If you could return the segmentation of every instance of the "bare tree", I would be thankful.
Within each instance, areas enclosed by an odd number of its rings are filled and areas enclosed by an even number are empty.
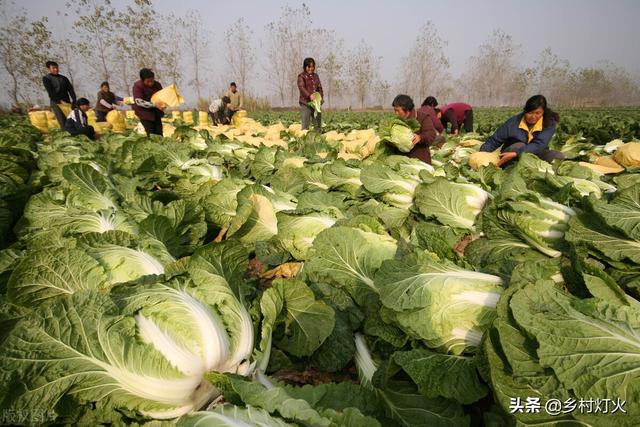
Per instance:
[[[446,44],[438,34],[436,27],[431,21],[427,21],[420,30],[409,52],[402,60],[402,66],[398,79],[400,92],[408,94],[417,100],[430,95],[441,94],[447,86],[449,62],[444,53],[444,48]]]
[[[343,73],[344,67],[343,62],[339,56],[341,51],[336,50],[329,53],[322,63],[321,71],[323,75],[323,89],[328,108],[332,108],[335,95],[345,87]]]
[[[233,80],[238,81],[243,91],[247,93],[247,85],[255,62],[254,57],[255,52],[251,44],[253,36],[253,33],[244,20],[244,18],[240,18],[231,24],[224,34],[224,38],[225,56],[229,70]]]
[[[210,45],[210,41],[213,36],[210,32],[206,30],[200,15],[196,10],[190,10],[186,16],[180,19],[181,26],[184,28],[184,37],[189,54],[193,76],[189,81],[189,85],[195,90],[198,101],[202,98],[203,83],[202,78],[205,66],[205,59],[207,56]]]
[[[18,106],[20,102],[19,100],[21,92],[23,63],[19,50],[15,46],[16,35],[21,33],[26,26],[27,19],[25,14],[13,17],[9,17],[3,7],[2,19],[3,25],[0,29],[0,60],[5,71],[9,78],[8,92],[13,106]]]
[[[51,33],[48,28],[48,22],[46,17],[32,21],[28,19],[26,11],[22,9],[12,16],[9,15],[5,7],[2,8],[3,25],[0,29],[0,47],[1,63],[9,78],[9,95],[14,106],[18,106],[22,102],[30,103],[36,97],[42,93],[42,78],[45,62],[50,58],[53,51]]]
[[[287,5],[283,7],[282,15],[277,22],[272,22],[266,25],[265,29],[267,44],[265,71],[269,77],[268,81],[273,85],[273,89],[282,106],[295,101],[297,94],[296,78],[302,70],[302,64],[304,57],[314,56],[314,39],[317,34],[317,30],[312,29],[311,12],[304,2],[299,9],[294,9]]]
[[[344,80],[344,64],[345,60],[344,55],[344,41],[338,38],[335,32],[332,30],[319,29],[314,31],[314,44],[313,49],[317,55],[316,62],[317,68],[316,72],[320,75],[322,83],[325,101],[327,102],[327,108],[332,108],[335,103],[335,96],[345,87]]]
[[[111,35],[114,31],[114,25],[116,21],[116,11],[109,0],[80,0],[76,2],[68,2],[66,6],[68,10],[75,6],[76,20],[73,25],[76,31],[76,39],[73,45],[76,52],[91,69],[103,80],[109,80],[111,76],[110,63],[115,51],[115,47],[111,41]]]
[[[56,42],[56,46],[58,47],[58,53],[55,55],[66,68],[65,74],[69,79],[75,90],[78,91],[79,87],[77,85],[74,77],[76,74],[75,61],[76,57],[72,48],[74,41],[68,32],[66,21],[68,14],[57,11],[56,13],[62,25],[62,32]]]
[[[161,71],[164,77],[175,83],[179,86],[184,75],[182,59],[183,55],[184,38],[182,33],[183,27],[175,24],[181,20],[171,13],[162,17],[162,41],[161,43],[164,48],[164,52],[161,64]]]
[[[119,11],[117,20],[122,32],[120,48],[124,51],[131,64],[137,69],[146,67],[154,70],[160,74],[161,67],[159,67],[164,51],[161,44],[162,39],[161,34],[161,27],[159,23],[159,16],[153,8],[150,0],[133,0],[133,4],[127,6],[124,10]]]
[[[386,80],[379,80],[375,85],[373,90],[376,100],[377,105],[381,106],[383,109],[391,104],[390,96],[391,86]]]
[[[631,74],[625,69],[607,61],[605,61],[598,64],[604,71],[607,78],[612,84],[612,88],[609,100],[608,105],[615,105],[636,106],[640,104],[640,87]]]
[[[556,105],[566,105],[570,102],[572,85],[571,84],[572,77],[569,62],[561,59],[552,52],[550,48],[547,48],[540,53],[538,58],[534,63],[533,67],[525,71],[528,83],[527,87],[529,94],[544,94],[550,102]]]
[[[372,89],[372,84],[378,80],[380,64],[380,57],[374,56],[372,48],[363,39],[359,44],[351,53],[349,57],[347,69],[348,73],[348,80],[351,86],[355,96],[360,105],[360,108],[364,108],[368,96]]]
[[[495,30],[487,40],[480,46],[478,54],[470,58],[467,69],[461,79],[464,83],[464,92],[474,104],[489,106],[498,106],[519,104],[521,94],[513,94],[514,84],[519,77],[520,69],[516,64],[515,57],[520,47],[514,43],[511,36],[500,30]]]

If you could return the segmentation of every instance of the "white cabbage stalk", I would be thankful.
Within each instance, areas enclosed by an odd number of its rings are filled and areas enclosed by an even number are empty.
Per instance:
[[[466,329],[460,328],[454,328],[451,332],[454,340],[461,340],[465,342],[465,348],[473,347],[478,348],[482,342],[483,332],[475,328]],[[450,351],[452,346],[447,349]]]
[[[355,340],[356,349],[355,358],[355,362],[358,370],[361,383],[364,386],[372,386],[371,382],[376,371],[377,367],[371,356],[363,335],[359,333],[355,333]]]
[[[152,319],[148,319],[141,315],[136,316],[141,335],[144,340],[151,344],[169,360],[177,369],[186,374],[202,374],[209,371],[218,370],[226,363],[229,353],[229,337],[220,318],[201,302],[184,291],[171,290],[172,300],[187,310],[198,330],[203,347],[201,348],[194,343],[195,354],[175,341],[170,334],[163,330],[154,323]]]

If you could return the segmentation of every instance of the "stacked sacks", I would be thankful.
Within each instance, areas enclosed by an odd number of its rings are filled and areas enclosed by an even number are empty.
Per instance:
[[[239,127],[242,123],[245,118],[247,118],[247,111],[243,110],[238,110],[233,116],[232,121],[232,125],[236,127]]]
[[[207,126],[208,124],[208,113],[205,111],[199,111],[198,114],[198,122],[199,126]]]

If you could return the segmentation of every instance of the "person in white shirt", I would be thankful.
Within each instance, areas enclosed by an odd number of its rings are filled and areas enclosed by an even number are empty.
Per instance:
[[[212,102],[209,107],[209,113],[212,119],[213,125],[224,124],[229,124],[232,114],[229,108],[230,100],[228,96],[224,96],[220,99],[217,99]]]
[[[88,124],[88,119],[86,113],[90,108],[89,100],[85,98],[79,98],[76,103],[77,107],[69,113],[64,124],[64,130],[68,132],[73,136],[80,135],[85,135],[91,139],[95,139],[95,132],[93,127]]]

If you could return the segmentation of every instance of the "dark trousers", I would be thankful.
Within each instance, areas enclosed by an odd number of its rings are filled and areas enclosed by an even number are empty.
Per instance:
[[[66,118],[64,114],[58,105],[58,104],[53,101],[50,102],[51,109],[55,116],[61,128],[64,128],[66,120]]]
[[[218,110],[214,113],[208,112],[212,120],[212,124],[215,125],[221,124],[222,125],[231,123],[229,122],[234,112],[227,108],[223,110]]]
[[[463,123],[465,132],[472,132],[473,130],[473,110],[468,110],[465,114],[464,122]]]
[[[106,121],[106,117],[108,113],[109,112],[95,110],[96,117],[96,121],[99,122],[104,122]]]
[[[163,131],[162,122],[160,116],[154,120],[144,120],[142,119],[140,120],[145,130],[148,137],[152,134],[163,136]]]
[[[91,139],[94,139],[95,133],[94,128],[91,126],[84,126],[80,128],[72,128],[70,127],[63,129],[68,132],[73,136],[82,135],[84,135]]]
[[[316,132],[321,133],[321,113],[316,112],[316,110],[312,108],[307,105],[300,105],[301,117],[301,125],[302,123],[301,129],[303,130],[308,129],[312,116],[314,120],[314,127]]]
[[[535,154],[541,159],[545,161],[550,163],[557,159],[563,160],[567,157],[563,153],[555,150],[545,149]],[[520,143],[515,143],[503,149],[502,152],[515,152],[520,149],[526,146],[526,143],[518,142]]]

